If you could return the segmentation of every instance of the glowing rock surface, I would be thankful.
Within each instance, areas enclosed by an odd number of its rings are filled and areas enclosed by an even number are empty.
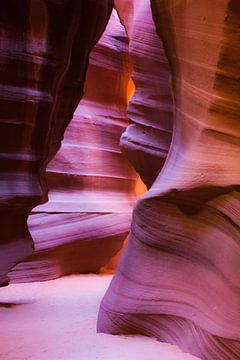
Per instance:
[[[126,93],[130,76],[131,64],[128,52],[126,32],[114,10],[103,35],[91,54],[84,91],[84,95],[74,114],[73,118],[64,135],[64,139],[60,150],[47,167],[47,179],[49,186],[49,199],[47,203],[39,206],[34,209],[28,221],[30,230],[35,244],[36,252],[29,262],[19,264],[13,272],[12,277],[15,281],[24,279],[37,280],[52,278],[74,272],[94,272],[107,263],[120,249],[129,231],[135,194],[136,174],[122,154],[120,149],[119,142],[121,134],[127,125],[126,108],[127,102]],[[56,125],[56,136],[58,128]]]
[[[124,333],[139,333],[156,337],[160,340],[178,345],[181,349],[203,359],[236,360],[240,358],[240,223],[240,164],[239,160],[240,142],[240,103],[239,99],[240,43],[240,7],[238,1],[170,1],[152,0],[152,8],[158,34],[163,42],[171,68],[174,105],[174,121],[173,138],[167,159],[161,172],[148,192],[138,201],[134,211],[130,239],[123,253],[118,270],[102,302],[98,323],[98,331],[115,334]]]

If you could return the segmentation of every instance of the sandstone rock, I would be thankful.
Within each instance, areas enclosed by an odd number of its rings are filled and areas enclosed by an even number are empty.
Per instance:
[[[91,54],[89,67],[87,73],[85,89],[85,95],[75,111],[73,118],[65,133],[63,142],[60,150],[47,167],[47,178],[50,190],[48,203],[35,207],[29,219],[29,227],[35,243],[36,252],[29,262],[16,267],[12,274],[12,278],[16,281],[28,280],[43,280],[74,272],[94,272],[107,263],[112,256],[119,250],[129,231],[133,204],[135,200],[135,190],[136,174],[122,155],[119,144],[120,135],[127,126],[126,109],[127,102],[126,93],[131,71],[131,63],[128,53],[127,37],[115,10],[103,35]],[[70,97],[66,92],[65,96]],[[56,123],[56,132],[58,127]]]
[[[156,337],[160,340],[178,345],[181,349],[199,357],[203,360],[215,359],[222,360],[236,360],[240,358],[240,270],[239,223],[240,215],[240,165],[239,161],[240,137],[239,117],[240,113],[239,89],[240,53],[240,7],[238,1],[186,1],[152,0],[153,13],[158,32],[164,44],[171,68],[175,118],[172,144],[164,167],[148,192],[138,202],[135,208],[129,242],[123,253],[118,270],[102,302],[98,322],[98,331],[114,333],[139,333]]]
[[[101,1],[93,0],[89,2],[76,0],[71,1],[63,0],[58,1],[52,0],[45,1],[39,0],[32,2],[24,1],[18,2],[10,0],[0,2],[1,32],[1,42],[0,46],[1,62],[1,71],[0,158],[0,190],[1,196],[0,209],[1,213],[0,218],[1,231],[0,246],[0,285],[8,282],[7,273],[14,264],[32,252],[32,241],[26,223],[28,215],[33,207],[47,200],[47,189],[45,181],[45,170],[47,163],[59,148],[63,133],[81,97],[90,50],[97,41],[105,27],[114,3],[110,0]]]
[[[135,85],[135,90],[128,106],[127,111],[130,122],[128,127],[121,137],[121,144],[125,153],[139,174],[146,185],[150,187],[160,171],[165,161],[170,145],[172,134],[173,117],[172,104],[172,99],[169,86],[170,71],[167,59],[162,44],[157,35],[153,21],[150,6],[150,1],[142,0],[135,2],[130,2],[125,0],[115,1],[115,3],[120,17],[125,26],[129,36],[129,53],[133,62],[133,67],[132,78]]]

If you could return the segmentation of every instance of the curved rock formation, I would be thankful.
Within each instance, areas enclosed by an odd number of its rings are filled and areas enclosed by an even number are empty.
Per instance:
[[[86,80],[83,98],[75,111],[73,118],[64,135],[64,139],[60,150],[47,167],[47,179],[49,187],[49,200],[46,204],[35,207],[29,219],[29,226],[35,245],[36,254],[27,262],[19,264],[14,270],[11,276],[14,281],[31,280],[41,280],[55,278],[61,275],[76,272],[94,272],[107,263],[112,256],[120,249],[129,231],[135,194],[136,174],[120,152],[119,141],[121,134],[127,125],[126,111],[127,101],[126,94],[131,70],[126,33],[115,11],[113,11],[105,32],[91,54]],[[70,95],[66,93],[67,99]]]
[[[171,68],[175,120],[172,144],[164,167],[151,188],[138,202],[134,210],[130,239],[121,259],[118,270],[102,302],[98,322],[98,331],[113,333],[142,333],[179,346],[183,350],[199,357],[203,360],[236,360],[240,358],[240,228],[240,164],[239,160],[240,140],[240,102],[239,98],[240,44],[240,6],[238,1],[231,0],[215,1],[198,1],[152,0],[153,13],[158,33],[163,41]]]
[[[67,124],[70,120],[82,94],[89,52],[100,36],[105,27],[111,12],[113,4],[113,0],[70,1],[64,0],[56,1],[52,0],[20,1],[9,0],[0,2],[1,34],[0,52],[1,56],[1,81],[0,150],[0,170],[1,174],[0,185],[1,200],[0,205],[0,223],[1,227],[0,250],[0,286],[8,282],[7,273],[15,263],[32,252],[32,242],[27,226],[27,218],[32,208],[47,198],[47,189],[44,177],[47,163],[59,148],[62,137]]]
[[[129,103],[127,110],[128,116],[130,120],[130,124],[121,137],[121,144],[125,153],[139,174],[146,185],[150,187],[160,171],[165,161],[170,145],[172,134],[173,117],[172,104],[172,98],[169,87],[169,82],[170,72],[168,62],[161,42],[157,36],[152,18],[150,6],[150,1],[142,0],[134,2],[130,2],[125,0],[117,0],[115,4],[120,17],[126,28],[129,38],[129,53],[133,62],[133,67],[132,78],[135,85],[135,91]]]

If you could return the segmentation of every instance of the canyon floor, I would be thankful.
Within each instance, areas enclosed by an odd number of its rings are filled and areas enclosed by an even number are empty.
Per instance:
[[[0,289],[0,360],[7,360],[193,360],[197,358],[182,352],[176,347],[142,336],[115,336],[96,333],[96,323],[99,304],[113,276],[105,275],[76,275],[45,282],[18,284],[12,284],[7,287]]]

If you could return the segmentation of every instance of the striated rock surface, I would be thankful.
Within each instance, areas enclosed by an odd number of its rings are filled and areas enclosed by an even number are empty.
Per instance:
[[[94,272],[107,263],[111,257],[119,251],[129,231],[135,194],[136,174],[126,159],[122,155],[119,144],[120,137],[128,122],[126,116],[127,90],[131,69],[131,63],[128,53],[128,44],[126,32],[114,10],[103,35],[91,54],[84,90],[85,94],[75,112],[72,120],[65,133],[61,148],[47,167],[47,178],[49,189],[49,199],[47,203],[39,206],[34,209],[28,221],[30,230],[35,244],[36,253],[29,261],[18,265],[11,274],[11,278],[16,281],[49,279],[73,272]],[[56,141],[60,141],[58,132],[59,128],[56,122]],[[67,99],[72,96],[65,90]],[[60,126],[64,122],[59,118]],[[76,67],[82,65],[75,63]]]
[[[105,27],[111,12],[113,4],[111,0],[101,1],[97,0],[85,1],[50,0],[20,1],[9,0],[0,2],[0,17],[1,21],[0,34],[0,52],[1,58],[0,67],[1,79],[0,100],[1,104],[0,123],[0,225],[1,229],[0,246],[0,286],[8,282],[7,274],[14,264],[28,255],[32,252],[32,241],[27,225],[27,218],[33,207],[47,199],[47,188],[45,180],[45,173],[46,165],[56,152],[59,147],[66,126],[70,120],[83,92],[83,86],[90,50],[97,41]]]
[[[133,62],[133,66],[132,79],[135,85],[135,90],[128,106],[127,111],[130,122],[128,127],[121,137],[121,144],[125,153],[139,174],[146,185],[150,187],[164,164],[170,145],[172,134],[173,117],[172,102],[172,97],[170,93],[169,82],[170,72],[168,62],[162,44],[157,35],[153,21],[150,6],[150,0],[143,0],[130,2],[125,0],[115,1],[115,5],[122,21],[126,28],[129,38],[129,53]]]
[[[118,270],[102,302],[98,322],[98,331],[115,334],[124,333],[140,333],[156,337],[160,340],[178,345],[181,349],[205,360],[236,360],[240,358],[240,196],[240,164],[239,160],[240,142],[240,101],[239,97],[240,45],[240,6],[238,1],[196,1],[152,0],[152,9],[158,33],[164,44],[171,68],[175,118],[172,145],[163,169],[148,192],[138,202],[134,210],[130,239],[123,253]]]

